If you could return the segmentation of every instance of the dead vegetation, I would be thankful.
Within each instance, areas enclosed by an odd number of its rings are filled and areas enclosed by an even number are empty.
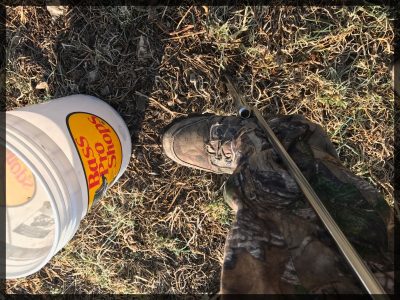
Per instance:
[[[390,11],[384,7],[203,7],[70,7],[54,19],[45,8],[17,7],[7,9],[7,109],[50,100],[57,97],[78,93],[94,95],[111,104],[124,118],[132,134],[133,148],[131,162],[125,174],[100,203],[90,211],[73,240],[38,273],[23,279],[7,281],[7,293],[217,293],[224,242],[232,216],[222,197],[221,187],[226,177],[180,167],[163,156],[160,141],[163,128],[176,117],[195,112],[235,114],[233,104],[220,80],[220,74],[226,68],[235,73],[244,95],[268,117],[278,114],[300,113],[326,128],[345,164],[378,187],[389,203],[393,203],[393,99],[390,70],[394,33]]]

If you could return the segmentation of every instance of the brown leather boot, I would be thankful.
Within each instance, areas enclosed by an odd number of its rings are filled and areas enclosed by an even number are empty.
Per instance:
[[[240,117],[232,116],[202,115],[175,120],[166,130],[163,136],[163,146],[164,152],[169,158],[182,165],[210,172],[232,174],[241,161],[243,157],[248,157],[251,153],[265,149],[269,144],[264,134],[253,119],[241,119]]]

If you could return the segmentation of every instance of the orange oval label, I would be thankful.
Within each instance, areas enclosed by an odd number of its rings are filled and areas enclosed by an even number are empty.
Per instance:
[[[31,171],[14,153],[7,149],[6,152],[6,206],[10,207],[17,206],[25,204],[30,201],[33,197],[35,192],[36,186],[35,178]]]
[[[70,114],[67,118],[67,125],[79,155],[85,174],[88,192],[88,209],[103,196],[108,187],[112,184],[119,172],[122,162],[122,147],[118,136],[112,127],[106,121],[99,117],[92,114],[79,112]]]

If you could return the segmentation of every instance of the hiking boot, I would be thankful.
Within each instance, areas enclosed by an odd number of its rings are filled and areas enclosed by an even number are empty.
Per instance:
[[[169,158],[182,165],[219,174],[223,173],[232,174],[235,169],[244,157],[248,157],[253,151],[260,151],[268,146],[268,142],[263,132],[258,126],[254,118],[245,119],[235,116],[226,116],[202,115],[200,116],[194,116],[176,120],[168,126],[163,136],[163,148],[164,152]]]

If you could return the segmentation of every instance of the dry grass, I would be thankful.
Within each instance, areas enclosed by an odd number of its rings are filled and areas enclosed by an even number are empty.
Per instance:
[[[44,8],[18,7],[7,9],[7,109],[47,101],[54,98],[79,92],[97,96],[114,106],[126,121],[132,134],[133,148],[131,162],[125,174],[83,221],[74,239],[39,272],[27,278],[7,281],[7,293],[217,293],[225,237],[233,216],[223,200],[221,187],[226,177],[180,167],[163,156],[160,141],[163,128],[176,117],[194,112],[234,113],[233,104],[220,80],[220,73],[225,67],[236,73],[242,90],[265,115],[300,113],[321,124],[326,128],[346,165],[378,187],[389,203],[393,204],[393,97],[391,86],[390,65],[394,35],[390,13],[387,8],[379,7],[192,7],[74,7],[54,21]],[[40,82],[48,83],[48,89],[35,89]]]

